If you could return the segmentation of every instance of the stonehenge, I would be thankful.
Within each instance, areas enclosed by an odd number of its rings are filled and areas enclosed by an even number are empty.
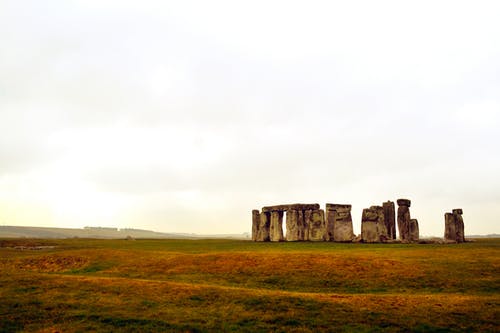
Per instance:
[[[444,237],[445,241],[451,241],[459,243],[465,242],[464,228],[464,224],[462,216],[463,212],[462,209],[453,209],[451,213],[445,213],[445,230]]]
[[[397,199],[398,208],[396,213],[394,202],[390,201],[383,202],[381,206],[376,205],[363,209],[361,220],[361,234],[356,236],[353,231],[353,225],[350,204],[341,204],[327,203],[324,211],[319,204],[306,204],[302,203],[266,206],[260,210],[252,210],[252,240],[258,242],[307,241],[352,242],[374,243],[393,242],[413,243],[418,242],[425,242],[425,240],[420,241],[418,220],[411,217],[410,213],[411,199]],[[445,213],[445,230],[444,237],[445,241],[458,243],[465,242],[464,231],[463,213],[462,209],[453,209],[451,213]],[[286,227],[286,233],[283,232],[283,222]],[[396,227],[399,235],[399,241],[396,237]]]

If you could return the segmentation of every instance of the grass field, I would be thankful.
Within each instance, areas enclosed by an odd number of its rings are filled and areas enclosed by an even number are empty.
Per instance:
[[[500,240],[488,239],[462,244],[443,245],[303,243],[255,243],[247,241],[215,240],[102,240],[70,239],[66,240],[0,240],[0,332],[102,332],[202,332],[207,331],[280,332],[357,331],[364,332],[453,332],[457,331],[500,332]],[[54,246],[35,250],[29,246]]]

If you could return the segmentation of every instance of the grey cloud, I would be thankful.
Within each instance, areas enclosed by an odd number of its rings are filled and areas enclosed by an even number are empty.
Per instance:
[[[79,2],[19,3],[11,0],[0,5],[0,37],[3,46],[0,55],[0,172],[24,172],[69,158],[83,178],[103,191],[118,192],[136,197],[160,196],[158,203],[137,213],[162,218],[161,201],[181,191],[199,191],[203,201],[211,198],[232,203],[226,210],[234,213],[257,200],[319,196],[330,193],[359,201],[393,193],[409,193],[430,205],[432,201],[489,202],[498,196],[496,171],[500,163],[495,145],[499,140],[498,125],[500,50],[493,41],[500,32],[496,17],[479,5],[469,10],[457,4],[450,16],[446,8],[402,7],[402,16],[390,15],[377,6],[369,16],[348,5],[326,9],[316,5],[302,9],[292,4],[285,13],[273,6],[262,12],[250,6],[243,9],[237,6],[165,4],[156,10],[146,4],[125,4],[119,7],[102,3]],[[187,142],[191,154],[214,154],[214,159],[193,159],[191,164],[174,163],[176,145]],[[142,128],[136,143],[107,142],[106,131],[112,136],[129,128]],[[158,142],[147,134],[176,129],[177,137]],[[113,148],[129,149],[130,159],[112,160]],[[233,15],[209,17],[223,8],[233,8]],[[91,150],[105,146],[111,153],[104,157]],[[90,137],[94,128],[101,129],[99,143]],[[295,24],[298,17],[312,20],[300,27]],[[461,26],[467,17],[478,21],[472,26]],[[75,142],[60,133],[77,132]],[[140,155],[143,150],[152,150],[151,154]],[[81,158],[92,162],[79,164]],[[204,8],[198,13],[191,8]]]

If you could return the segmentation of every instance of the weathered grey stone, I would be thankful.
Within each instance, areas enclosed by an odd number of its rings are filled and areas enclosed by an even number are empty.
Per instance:
[[[336,204],[326,203],[326,219],[325,223],[326,225],[325,240],[339,242],[351,242],[355,237],[353,230],[351,211],[351,205],[343,204]]]
[[[351,205],[347,204],[341,204],[327,203],[325,204],[326,210],[335,210],[339,208],[351,208]]]
[[[260,212],[260,222],[257,233],[257,237],[256,241],[270,241],[270,213],[266,212],[262,212],[261,214]]]
[[[324,241],[325,239],[326,228],[324,215],[324,211],[319,209],[315,210],[311,210],[311,222],[309,225],[309,237],[308,237],[310,241]]]
[[[445,228],[444,239],[448,241],[457,241],[456,236],[457,235],[456,230],[456,222],[455,217],[453,213],[445,213]]]
[[[416,219],[410,219],[409,228],[409,241],[411,242],[415,242],[419,241],[419,229],[418,220]]]
[[[304,218],[303,221],[303,226],[304,233],[303,240],[308,241],[309,239],[309,230],[312,223],[312,210],[304,210],[303,213]]]
[[[387,235],[389,239],[396,239],[396,234],[395,213],[395,206],[394,202],[390,201],[388,201],[383,203],[384,215],[384,221],[387,231]]]
[[[253,241],[257,241],[258,239],[258,231],[260,223],[260,214],[258,210],[252,210],[252,239]]]
[[[464,229],[464,224],[462,216],[462,209],[453,209],[451,213],[445,213],[445,233],[444,237],[445,241],[454,242],[459,242],[457,243],[465,242]]]
[[[304,210],[302,211],[309,210],[313,210],[320,209],[320,205],[318,204],[305,204],[298,203],[294,204],[287,204],[283,205],[267,206],[262,208],[262,212],[282,211],[295,210]]]
[[[405,206],[410,207],[411,205],[411,200],[407,199],[398,199],[397,202],[398,206]]]
[[[335,212],[334,210],[330,210],[327,208],[325,212],[325,240],[328,241],[334,241],[334,230]]]
[[[283,211],[273,211],[269,214],[271,214],[270,229],[270,240],[274,242],[284,241],[282,225],[283,221],[283,215],[284,215]]]
[[[452,211],[455,217],[456,223],[456,238],[459,243],[465,242],[464,225],[463,217],[462,216],[463,212],[462,209],[455,209]]]
[[[262,212],[252,210],[252,241],[284,241],[283,228],[283,218],[286,211],[286,221],[287,227],[286,240],[291,241],[309,240],[314,241],[329,241],[348,242],[356,239],[352,228],[351,205],[326,204],[326,212],[320,209],[318,204],[292,204],[263,207]],[[395,240],[395,208],[393,202],[389,201],[380,206],[374,206],[363,210],[362,223],[362,232],[359,238],[364,242],[383,242]],[[409,242],[419,241],[419,230],[418,221],[410,219],[409,209],[411,201],[407,199],[398,199],[397,223],[401,240]],[[445,238],[457,241],[464,241],[464,229],[461,209],[454,209],[452,214],[445,214]]]
[[[363,222],[362,220],[361,231],[361,237],[363,242],[365,242],[370,243],[379,242],[379,239],[377,233],[377,226],[375,221],[371,221],[365,220]]]
[[[307,240],[306,239],[306,228],[304,216],[304,211],[300,210],[298,210],[297,213],[297,219],[298,231],[298,240],[301,241]]]
[[[385,226],[384,215],[384,208],[381,206],[373,206],[363,210],[362,216],[361,235],[363,242],[371,243],[376,242],[382,242],[388,239],[387,234],[387,230]]]
[[[288,210],[286,213],[286,240],[289,241],[297,241],[301,240],[301,226],[299,225],[298,216],[298,211],[296,210]]]
[[[397,199],[398,206],[397,217],[397,221],[399,233],[399,237],[401,241],[410,241],[410,213],[409,208],[411,201],[407,199]]]

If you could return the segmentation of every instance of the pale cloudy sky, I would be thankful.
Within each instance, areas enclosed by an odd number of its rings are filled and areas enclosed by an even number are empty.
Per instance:
[[[411,198],[411,216],[418,218],[422,235],[443,235],[445,212],[461,206],[468,234],[500,233],[500,1],[104,1],[44,1],[0,0],[0,225],[56,226],[61,227],[106,226],[143,228],[166,232],[237,233],[251,230],[251,210],[265,205],[297,202],[352,203],[355,232],[359,232],[362,209],[390,199]]]

